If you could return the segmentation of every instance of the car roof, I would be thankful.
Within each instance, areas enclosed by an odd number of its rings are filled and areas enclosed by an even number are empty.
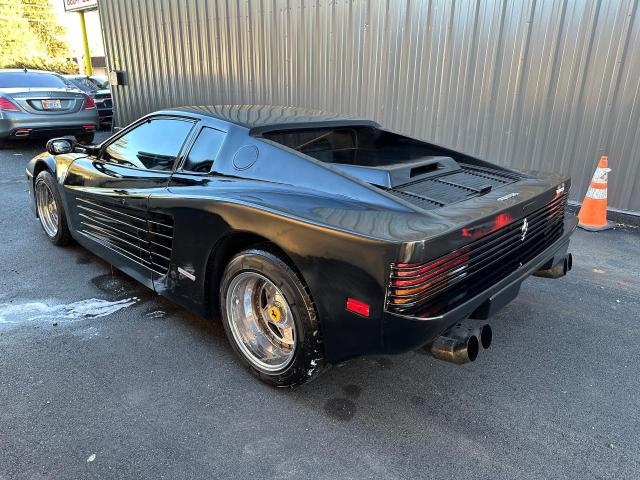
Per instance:
[[[56,73],[56,72],[39,70],[33,69],[0,69],[0,73],[31,73],[44,74],[55,75],[59,76],[61,75]]]
[[[364,125],[376,127],[381,126],[375,122],[347,115],[341,115],[329,112],[300,107],[269,105],[207,105],[203,106],[185,106],[172,109],[168,112],[184,112],[203,117],[209,117],[214,118],[247,128],[253,136],[272,130],[329,126]]]

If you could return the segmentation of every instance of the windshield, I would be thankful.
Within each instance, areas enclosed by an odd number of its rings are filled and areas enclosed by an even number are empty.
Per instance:
[[[59,77],[53,74],[46,73],[24,72],[0,72],[0,88],[66,88],[68,85]]]
[[[88,78],[84,77],[73,77],[71,78],[67,77],[67,81],[68,80],[75,86],[79,88],[83,91],[87,93],[91,93],[97,90],[98,88],[93,81]]]
[[[108,79],[106,77],[100,76],[92,76],[88,78],[94,83],[101,89],[108,89],[109,87]]]

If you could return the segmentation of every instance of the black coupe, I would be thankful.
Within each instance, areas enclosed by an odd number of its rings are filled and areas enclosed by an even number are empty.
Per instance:
[[[26,173],[35,211],[47,236],[56,245],[66,245],[73,239],[155,291],[204,316],[220,315],[230,341],[242,362],[263,381],[278,386],[296,385],[314,377],[327,365],[360,355],[398,353],[424,347],[438,358],[458,363],[470,361],[491,343],[491,330],[484,320],[517,296],[522,281],[532,274],[556,278],[571,269],[571,255],[566,251],[577,220],[565,211],[570,180],[562,175],[516,172],[452,150],[387,131],[374,122],[291,107],[259,106],[200,106],[161,111],[145,116],[99,145],[77,145],[71,137],[50,140],[46,152],[29,161]]]

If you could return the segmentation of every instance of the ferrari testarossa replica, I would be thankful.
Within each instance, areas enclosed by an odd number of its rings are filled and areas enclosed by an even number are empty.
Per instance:
[[[492,332],[486,320],[518,295],[521,283],[530,275],[558,278],[571,269],[571,255],[566,252],[577,219],[565,211],[571,179],[559,175],[522,173],[491,164],[468,155],[384,130],[375,122],[292,107],[221,106],[181,107],[146,115],[99,145],[79,145],[69,136],[48,141],[46,152],[29,161],[26,173],[34,209],[48,238],[56,245],[67,245],[72,239],[153,290],[206,317],[220,314],[230,342],[243,363],[260,379],[275,386],[294,386],[315,377],[327,365],[361,355],[400,353],[423,347],[437,358],[457,363],[470,362],[491,343]]]

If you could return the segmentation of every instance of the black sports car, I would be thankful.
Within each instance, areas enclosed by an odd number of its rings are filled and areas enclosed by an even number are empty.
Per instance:
[[[70,82],[74,87],[78,88],[93,99],[98,112],[99,122],[101,127],[111,126],[113,114],[113,106],[111,93],[108,82],[104,79],[95,76],[73,75],[63,75],[65,81]]]
[[[68,137],[49,141],[46,152],[30,161],[26,172],[34,208],[48,238],[58,246],[75,240],[147,286],[186,307],[209,317],[219,312],[230,341],[242,362],[261,380],[277,386],[296,385],[312,378],[326,365],[360,355],[398,353],[424,347],[436,357],[458,363],[470,361],[491,342],[491,331],[485,320],[517,296],[522,281],[532,274],[559,278],[572,267],[567,248],[577,220],[565,212],[570,179],[555,174],[526,174],[500,167],[462,153],[386,131],[374,122],[291,107],[257,106],[206,106],[178,108],[149,114],[99,145],[78,145]]]

